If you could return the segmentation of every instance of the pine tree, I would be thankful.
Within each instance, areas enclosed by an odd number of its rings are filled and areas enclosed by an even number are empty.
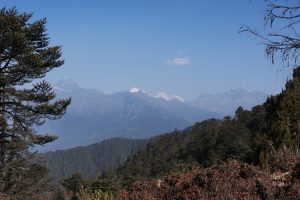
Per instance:
[[[64,62],[60,59],[61,55],[61,48],[58,46],[49,46],[49,38],[46,32],[46,18],[32,22],[31,21],[32,14],[24,13],[20,13],[14,8],[10,9],[4,8],[0,10],[0,192],[12,199],[34,199],[33,194],[41,189],[42,182],[46,173],[46,169],[38,165],[30,163],[30,159],[33,154],[30,149],[37,145],[42,145],[55,140],[56,137],[45,134],[40,134],[36,133],[33,127],[41,125],[48,119],[59,119],[65,112],[67,107],[70,103],[70,99],[55,100],[55,94],[52,89],[51,84],[41,79],[45,77],[47,73],[53,69],[61,66]]]
[[[267,138],[272,141],[275,147],[290,146],[299,146],[300,130],[300,66],[299,68],[294,69],[293,78],[286,83],[286,89],[280,94],[276,96],[271,97],[266,101],[265,106],[267,111],[266,120],[266,130]]]

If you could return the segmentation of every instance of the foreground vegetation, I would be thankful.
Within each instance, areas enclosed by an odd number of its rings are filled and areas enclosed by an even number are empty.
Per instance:
[[[186,199],[190,200],[195,199],[255,199],[300,199],[299,154],[295,157],[294,153],[292,157],[289,161],[289,166],[285,166],[292,169],[286,171],[282,171],[278,169],[272,173],[267,170],[262,170],[257,167],[234,160],[229,160],[226,162],[211,168],[200,168],[196,167],[184,172],[174,172],[158,180],[158,179],[143,181],[138,181],[129,187],[120,191],[117,195],[117,199],[129,199],[133,200],[146,199],[152,200],[159,199]],[[158,181],[162,181],[160,185],[158,185]]]

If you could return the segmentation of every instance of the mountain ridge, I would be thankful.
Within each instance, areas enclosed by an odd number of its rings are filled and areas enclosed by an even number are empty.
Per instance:
[[[61,149],[66,149],[78,146],[83,146],[114,137],[119,137],[134,138],[138,139],[147,138],[163,133],[172,131],[175,129],[183,129],[197,122],[211,118],[218,118],[220,119],[226,115],[230,115],[238,106],[244,106],[242,101],[238,101],[239,105],[235,104],[226,107],[227,111],[217,112],[212,108],[223,105],[217,105],[196,106],[192,103],[188,101],[182,101],[178,99],[167,99],[153,96],[142,90],[135,87],[128,90],[111,94],[107,94],[95,89],[86,89],[79,86],[76,82],[69,79],[64,79],[53,86],[58,98],[72,97],[72,103],[64,117],[55,121],[47,121],[43,126],[38,129],[39,131],[60,136],[58,140],[41,149],[43,151]],[[261,103],[254,99],[250,104],[254,105]],[[223,102],[217,101],[207,101],[221,104]],[[237,93],[234,97],[242,99]]]

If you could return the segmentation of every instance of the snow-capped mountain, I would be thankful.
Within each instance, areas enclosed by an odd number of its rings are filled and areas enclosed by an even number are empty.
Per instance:
[[[136,87],[134,87],[128,90],[130,93],[136,93],[141,92],[145,93],[145,92]]]
[[[59,120],[46,122],[39,130],[60,136],[58,140],[46,146],[45,150],[64,149],[78,146],[91,144],[106,139],[114,137],[141,138],[148,138],[156,135],[174,130],[175,128],[180,129],[186,128],[196,122],[211,118],[221,118],[235,111],[236,108],[241,105],[247,107],[261,103],[262,99],[257,100],[256,97],[251,99],[251,95],[258,95],[255,93],[250,95],[244,91],[232,91],[227,94],[223,94],[218,96],[210,95],[202,95],[196,100],[185,103],[182,98],[175,95],[169,95],[162,92],[156,95],[151,95],[140,89],[134,87],[126,91],[112,94],[106,94],[98,90],[82,88],[72,80],[67,79],[61,81],[53,86],[58,98],[72,97],[72,102],[68,109],[67,113]]]
[[[161,101],[142,91],[137,88],[133,88],[127,91],[110,94],[105,94],[97,90],[87,89],[81,88],[73,82],[67,80],[64,86],[64,80],[55,85],[54,88],[58,98],[72,97],[72,103],[69,107],[67,113],[59,120],[46,122],[39,130],[60,136],[58,140],[46,146],[46,150],[63,149],[83,145],[87,145],[105,139],[115,137],[140,138],[148,138],[155,135],[173,130],[176,128],[181,129],[192,124],[191,122],[173,113],[161,105]]]

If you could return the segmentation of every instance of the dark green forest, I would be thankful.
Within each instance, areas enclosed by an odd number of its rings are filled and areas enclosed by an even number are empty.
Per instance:
[[[51,176],[56,182],[70,176],[76,172],[82,174],[84,178],[96,178],[101,175],[105,170],[110,168],[114,169],[121,164],[125,162],[128,156],[135,154],[139,150],[145,148],[148,140],[138,140],[122,138],[115,138],[107,140],[92,145],[65,150],[60,150],[53,152],[48,152],[43,154],[39,154],[36,159],[38,163],[45,165],[50,171]]]

